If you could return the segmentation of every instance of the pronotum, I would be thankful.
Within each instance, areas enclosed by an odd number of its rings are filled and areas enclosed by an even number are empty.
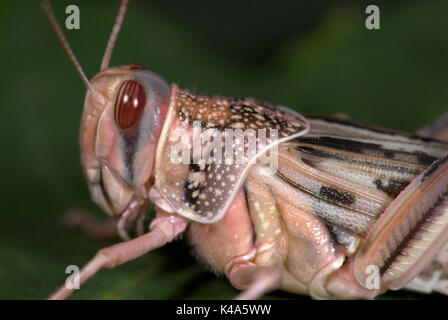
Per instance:
[[[316,298],[369,299],[388,290],[405,288],[427,293],[432,292],[448,293],[448,114],[413,135],[336,118],[298,114],[286,108],[253,99],[202,96],[169,83],[160,76],[134,64],[109,68],[109,60],[129,1],[123,0],[98,74],[88,81],[65,38],[48,2],[43,2],[43,7],[55,31],[87,88],[80,133],[81,161],[93,200],[116,221],[116,230],[125,241],[99,251],[80,272],[81,285],[102,268],[111,268],[141,256],[185,233],[190,244],[211,268],[226,275],[233,286],[244,291],[236,298],[254,299],[275,288]],[[146,234],[143,223],[151,204],[157,214]],[[68,297],[73,290],[64,285],[49,297],[58,300]],[[127,234],[132,228],[139,235],[131,240]]]

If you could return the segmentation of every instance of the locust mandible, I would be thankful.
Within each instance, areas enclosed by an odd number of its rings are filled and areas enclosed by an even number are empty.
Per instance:
[[[100,72],[89,81],[77,62],[47,1],[43,7],[58,37],[87,88],[80,132],[81,159],[84,174],[93,200],[116,221],[116,227],[124,242],[100,250],[80,272],[81,285],[102,268],[111,268],[141,256],[171,241],[184,232],[197,254],[212,268],[227,276],[233,287],[243,290],[238,299],[254,299],[274,289],[309,295],[314,298],[370,299],[388,290],[409,289],[427,293],[433,292],[448,293],[448,114],[413,135],[332,117],[301,114],[280,106],[250,98],[208,97],[181,88],[137,64],[109,68],[109,60],[123,20],[128,1],[123,0],[103,58]],[[63,286],[49,298],[60,299],[68,297],[73,289]],[[152,204],[157,214],[145,233],[144,221]],[[132,229],[139,235],[131,239],[127,233]]]

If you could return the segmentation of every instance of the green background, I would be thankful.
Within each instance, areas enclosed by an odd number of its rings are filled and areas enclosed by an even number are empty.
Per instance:
[[[321,2],[310,1],[232,1],[224,2],[178,1],[131,1],[112,59],[113,65],[137,62],[183,87],[211,95],[252,96],[288,106],[300,111],[328,114],[343,112],[356,120],[413,132],[448,109],[448,1],[435,1],[380,3],[382,29],[369,31],[364,26],[366,3],[357,1]],[[90,200],[79,162],[78,131],[85,89],[52,31],[39,6],[39,1],[0,1],[0,61],[1,133],[0,270],[0,299],[43,299],[66,280],[65,267],[71,264],[82,265],[101,248],[114,242],[96,241],[86,238],[80,230],[66,228],[61,222],[62,213],[69,208],[84,208],[101,218],[105,216]],[[205,270],[193,257],[186,243],[178,241],[116,269],[102,271],[73,295],[71,299],[118,299],[231,298],[238,293],[226,281]],[[118,8],[118,1],[54,1],[53,5],[60,22],[65,22],[65,6],[78,3],[81,11],[81,30],[64,31],[89,78],[98,71],[107,39]],[[378,298],[398,299],[413,298],[421,299],[442,297],[438,295],[425,296],[406,292],[392,292]],[[303,298],[280,292],[274,292],[264,298]]]

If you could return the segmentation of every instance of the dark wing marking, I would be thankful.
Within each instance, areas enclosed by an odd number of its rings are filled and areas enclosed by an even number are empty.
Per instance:
[[[304,199],[311,210],[330,224],[360,234],[365,234],[393,199],[419,174],[448,151],[448,145],[432,140],[416,138],[385,130],[365,128],[361,125],[327,118],[322,119],[316,117],[309,119],[312,128],[308,134],[286,142],[280,145],[278,173],[275,178],[280,179],[302,194],[296,198]]]

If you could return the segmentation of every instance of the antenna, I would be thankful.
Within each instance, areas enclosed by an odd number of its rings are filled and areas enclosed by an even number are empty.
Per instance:
[[[59,40],[63,47],[73,64],[76,70],[89,91],[95,92],[78,61],[71,48],[63,33],[61,28],[55,17],[54,12],[48,0],[42,0],[41,6],[47,17]]]
[[[128,0],[122,0],[121,3],[118,14],[111,33],[108,42],[103,58],[100,69],[101,71],[107,68],[109,65],[113,49],[119,33],[120,31],[124,16],[125,15],[128,3]]]

